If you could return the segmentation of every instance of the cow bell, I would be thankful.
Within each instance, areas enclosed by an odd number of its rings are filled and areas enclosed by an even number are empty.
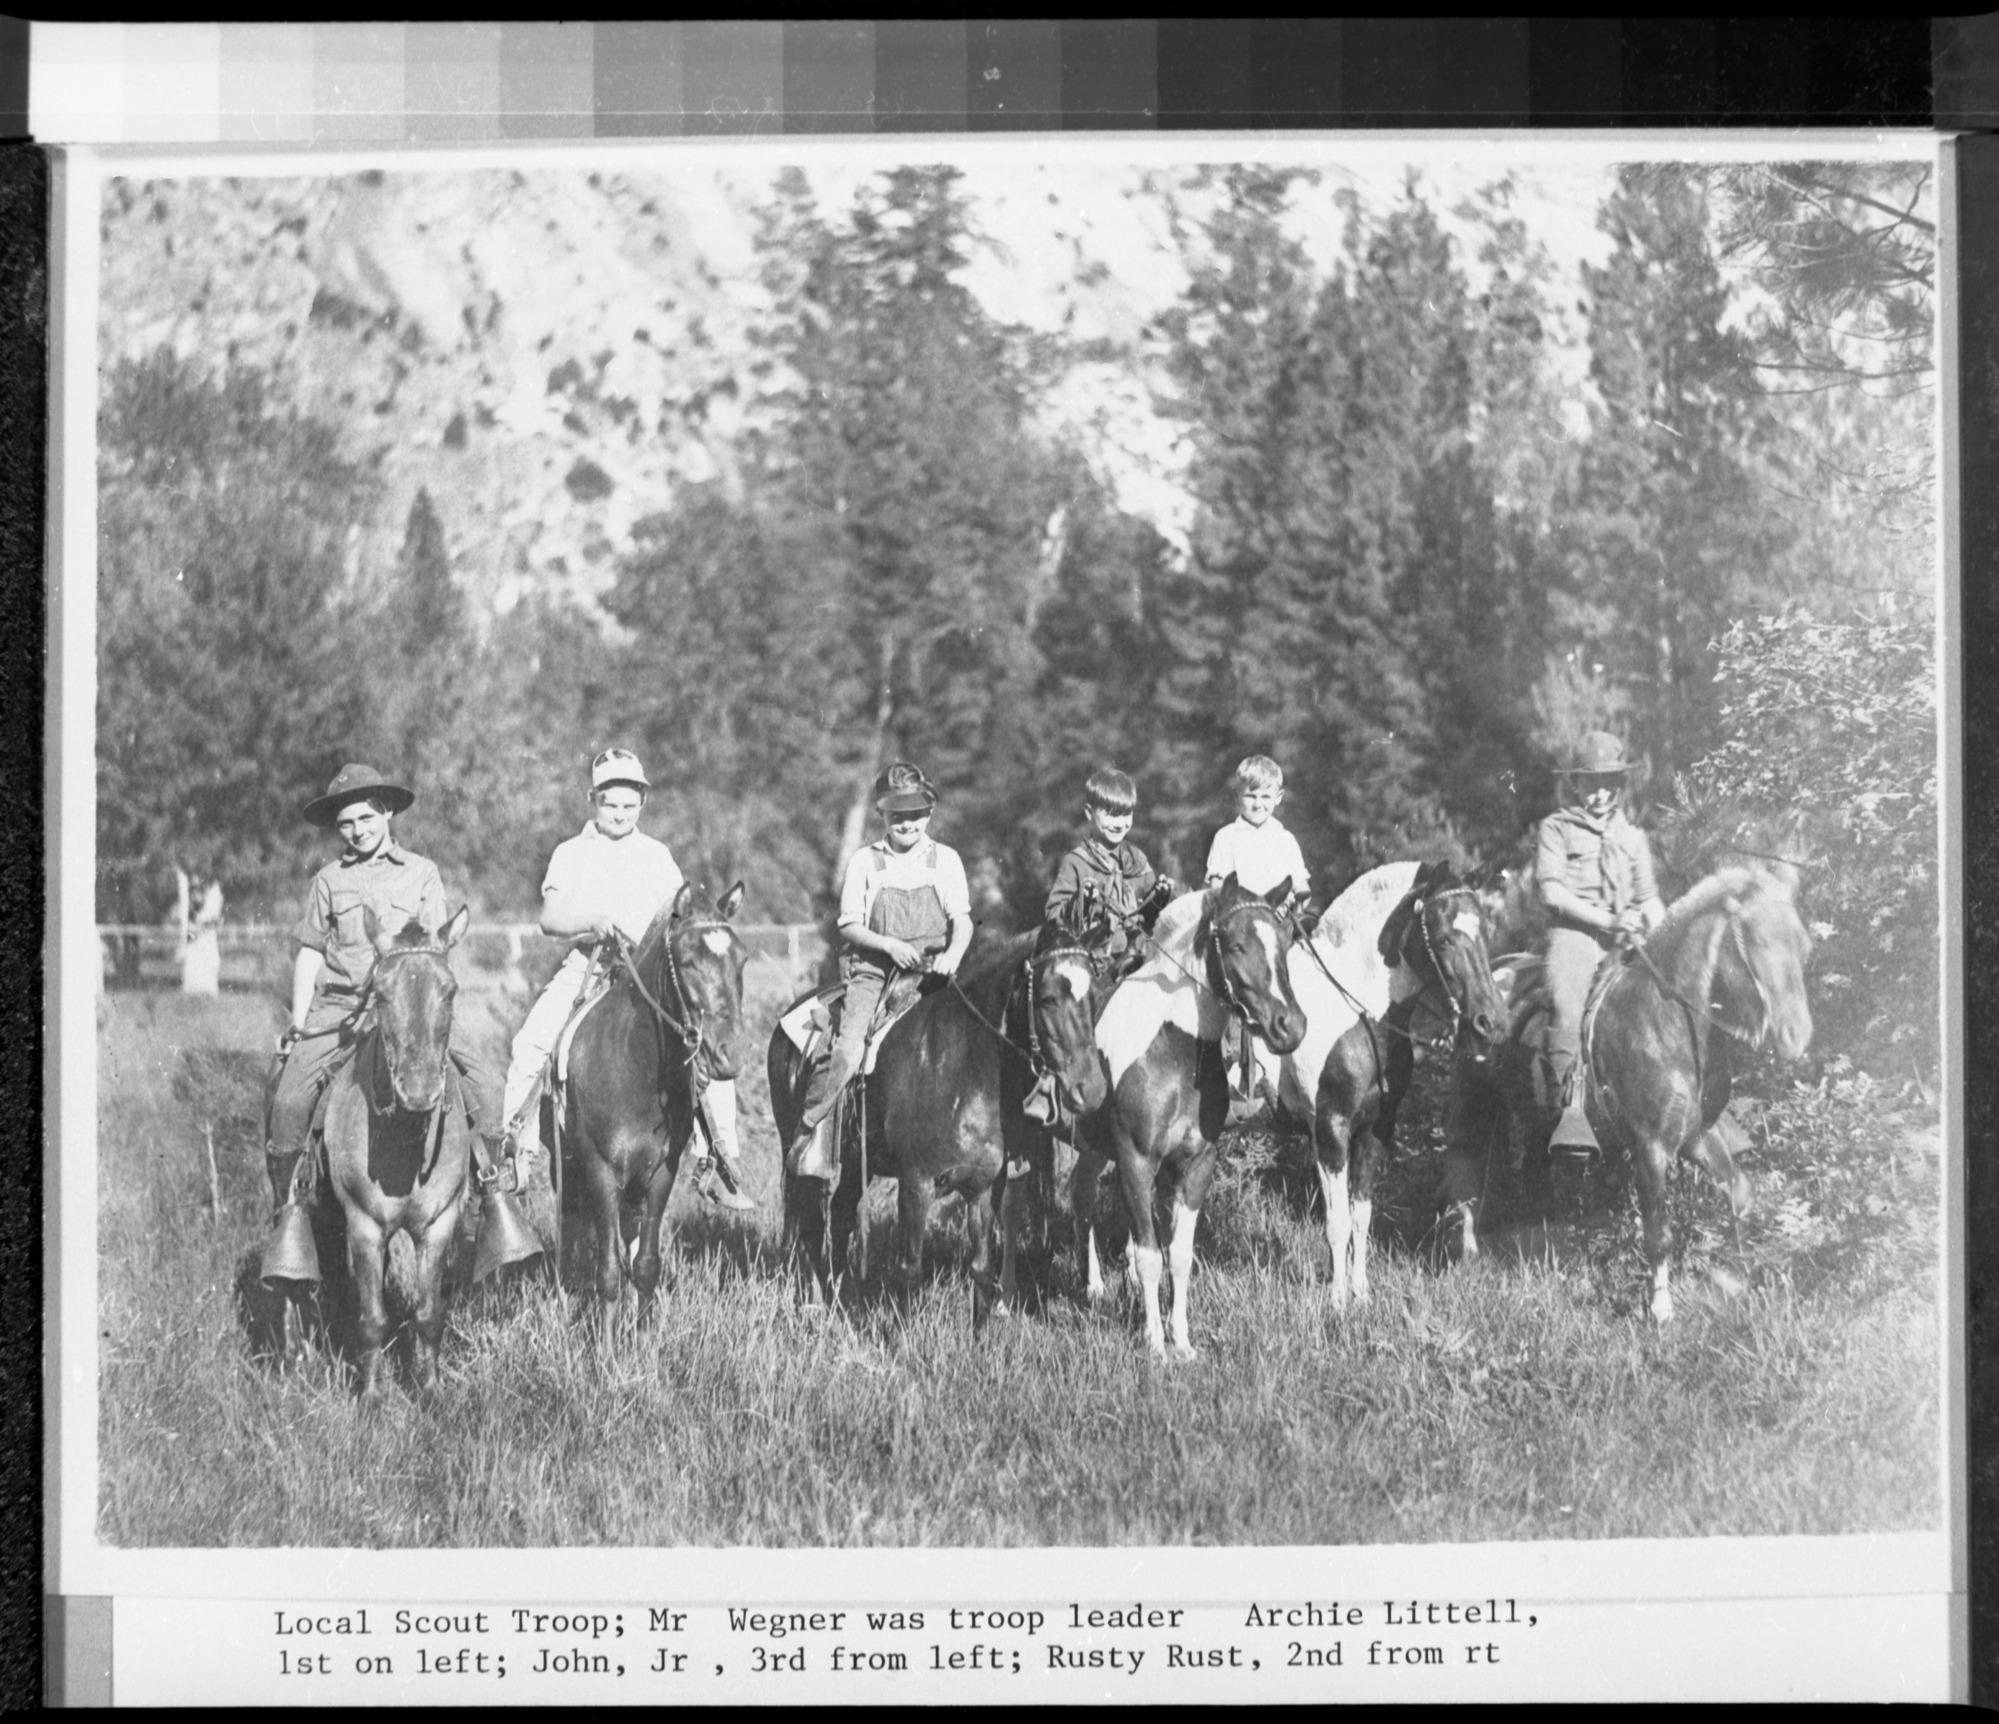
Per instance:
[[[311,1225],[303,1207],[295,1202],[284,1205],[274,1222],[272,1233],[263,1250],[260,1278],[265,1286],[281,1292],[286,1284],[317,1285],[321,1277]]]
[[[511,1194],[492,1187],[485,1192],[475,1250],[473,1274],[474,1282],[482,1281],[503,1267],[541,1255],[544,1249],[538,1237],[526,1222]]]

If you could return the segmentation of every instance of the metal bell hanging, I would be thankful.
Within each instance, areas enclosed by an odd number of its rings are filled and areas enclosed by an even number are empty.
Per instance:
[[[494,1187],[485,1192],[474,1257],[473,1281],[482,1281],[503,1267],[542,1255],[544,1248],[539,1238],[526,1221],[512,1195]]]
[[[279,1212],[263,1252],[260,1277],[264,1285],[280,1291],[287,1284],[316,1285],[321,1276],[311,1224],[302,1205],[288,1202]]]

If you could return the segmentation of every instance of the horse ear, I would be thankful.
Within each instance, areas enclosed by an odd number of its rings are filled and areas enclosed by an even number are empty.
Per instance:
[[[1279,884],[1261,895],[1263,902],[1274,908],[1281,908],[1288,902],[1292,894],[1292,879],[1288,874]]]
[[[364,905],[363,931],[368,941],[378,953],[385,952],[393,942],[393,935],[385,929],[372,906]]]
[[[448,949],[455,946],[463,936],[469,923],[469,903],[464,905],[452,916],[441,931],[441,939],[444,946]]]
[[[717,908],[718,919],[725,921],[732,919],[742,900],[745,893],[745,883],[739,880],[725,894]]]
[[[674,898],[670,914],[670,920],[677,920],[682,917],[691,898],[693,888],[690,882],[683,881]]]

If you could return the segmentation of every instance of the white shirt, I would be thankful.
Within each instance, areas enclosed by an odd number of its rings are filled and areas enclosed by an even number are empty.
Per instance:
[[[544,900],[559,900],[563,908],[580,913],[608,915],[622,934],[637,944],[662,908],[672,903],[685,879],[667,844],[636,831],[620,839],[607,838],[592,820],[579,835],[558,845],[551,857],[542,887]]]
[[[926,837],[906,852],[896,853],[885,838],[861,849],[850,857],[843,880],[838,926],[867,928],[876,896],[884,888],[915,890],[927,885],[935,888],[946,916],[970,917],[969,884],[958,852]]]
[[[1244,889],[1261,894],[1277,887],[1288,875],[1294,894],[1307,891],[1310,876],[1296,838],[1273,816],[1260,826],[1251,826],[1239,817],[1217,832],[1208,855],[1205,874],[1209,880],[1224,879],[1233,872]]]

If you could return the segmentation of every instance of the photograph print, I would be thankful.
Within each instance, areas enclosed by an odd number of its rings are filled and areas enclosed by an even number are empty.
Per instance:
[[[751,144],[348,159],[106,160],[97,245],[96,840],[96,1539],[111,1548],[1360,1546],[1937,1532],[1944,1527],[1944,1152],[1953,1104],[1942,1017],[1937,145],[1319,139]]]

